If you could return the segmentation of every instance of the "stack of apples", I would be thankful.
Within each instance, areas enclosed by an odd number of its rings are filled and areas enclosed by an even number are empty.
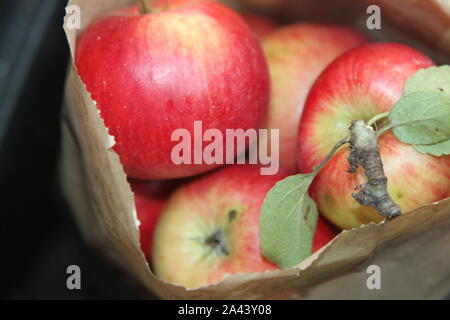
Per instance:
[[[262,272],[278,268],[262,256],[259,241],[259,216],[262,203],[267,193],[276,183],[291,174],[308,173],[322,160],[353,119],[367,119],[389,109],[401,95],[404,82],[416,71],[433,63],[421,53],[400,44],[384,43],[368,43],[366,38],[350,27],[320,23],[299,23],[280,27],[268,18],[246,14],[240,15],[224,5],[212,0],[161,0],[148,1],[107,14],[94,22],[82,33],[77,42],[76,65],[80,76],[98,107],[110,134],[116,139],[114,150],[119,156],[134,192],[140,225],[142,249],[157,276],[167,282],[192,288],[218,283],[228,274]],[[195,121],[201,121],[204,129],[214,129],[225,135],[227,129],[279,129],[280,170],[274,175],[261,175],[258,165],[222,165],[215,163],[191,163],[177,164],[172,161],[172,151],[177,142],[172,139],[173,132],[182,129],[194,136]],[[379,143],[394,196],[403,209],[408,209],[446,197],[450,189],[450,178],[444,168],[444,160],[419,154],[389,134]],[[351,198],[351,190],[361,177],[352,177],[346,173],[346,150],[342,149],[321,172],[310,191],[321,212],[311,252],[317,251],[335,237],[338,229],[347,229],[381,219],[372,209],[360,205]],[[418,178],[416,169],[421,166],[429,166],[428,177]],[[406,192],[405,186],[412,181],[416,187]],[[194,147],[191,156],[195,159],[197,151]],[[199,150],[203,155],[205,144]]]

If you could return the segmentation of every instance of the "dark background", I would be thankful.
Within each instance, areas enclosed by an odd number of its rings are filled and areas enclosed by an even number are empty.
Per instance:
[[[144,296],[144,291],[131,279],[125,275],[97,252],[86,246],[82,240],[69,210],[61,195],[57,180],[57,163],[60,146],[60,127],[59,122],[65,78],[69,54],[62,26],[66,0],[0,0],[0,201],[0,299],[136,299]],[[66,268],[73,264],[80,266],[82,274],[81,281],[82,290],[69,291],[66,286]]]

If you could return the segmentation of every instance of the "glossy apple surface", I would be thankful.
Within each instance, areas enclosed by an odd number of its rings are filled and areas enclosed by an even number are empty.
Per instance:
[[[336,142],[348,135],[348,129],[352,120],[359,119],[368,120],[377,115],[390,110],[394,103],[401,98],[404,85],[408,78],[420,69],[432,66],[433,62],[423,54],[409,47],[394,43],[374,43],[364,45],[346,53],[333,62],[321,75],[315,83],[307,99],[299,130],[299,165],[301,173],[310,173],[326,156]],[[412,147],[397,140],[392,133],[388,132],[380,137],[379,146],[385,172],[388,179],[388,190],[391,196],[400,206],[403,211],[409,211],[419,206],[437,201],[447,197],[450,192],[450,157],[435,157],[418,153]],[[367,182],[361,167],[356,175],[348,173],[348,148],[342,147],[321,171],[314,181],[310,189],[311,196],[315,199],[322,214],[337,226],[344,229],[350,229],[373,221],[378,222],[383,219],[373,208],[359,205],[352,197],[355,187]]]
[[[78,39],[76,51],[76,64],[82,80],[96,102],[110,134],[114,136],[116,142],[114,149],[118,154],[126,172],[132,179],[153,180],[192,176],[213,169],[219,165],[193,164],[175,165],[171,158],[171,151],[179,142],[170,140],[175,129],[187,129],[193,138],[194,120],[202,121],[203,129],[215,128],[225,135],[225,129],[240,129],[259,128],[267,111],[270,92],[270,83],[267,66],[258,41],[240,16],[220,3],[204,0],[174,0],[157,2],[150,8],[151,13],[141,14],[136,6],[112,13],[92,23]],[[192,160],[194,151],[192,146]]]
[[[279,129],[280,166],[292,173],[297,173],[298,154],[297,145],[298,128],[305,101],[309,91],[314,82],[321,72],[337,57],[348,50],[363,43],[367,40],[358,32],[352,28],[336,25],[302,23],[284,27],[279,29],[263,39],[262,44],[268,62],[272,84],[272,91],[270,107],[265,126],[269,129]]]

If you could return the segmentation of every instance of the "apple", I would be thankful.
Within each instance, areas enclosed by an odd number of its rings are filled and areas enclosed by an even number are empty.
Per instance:
[[[152,258],[155,274],[164,281],[189,288],[197,288],[220,282],[226,274],[261,272],[278,268],[262,256],[259,244],[259,223],[260,209],[267,192],[280,180],[287,176],[282,172],[269,176],[260,175],[260,167],[253,165],[231,165],[208,174],[197,178],[193,181],[184,185],[174,193],[164,209],[157,226],[154,237],[153,257]]]
[[[361,119],[366,121],[379,114],[389,111],[395,102],[401,98],[404,85],[408,78],[420,69],[432,66],[433,62],[423,54],[407,46],[395,43],[371,43],[353,49],[336,59],[320,76],[315,83],[307,99],[300,125],[298,138],[299,148],[299,165],[301,173],[309,173],[325,158],[336,143],[349,134],[348,129],[352,120]],[[435,157],[418,153],[409,145],[402,143],[389,131],[379,138],[379,146],[385,172],[388,179],[388,191],[394,201],[398,203],[403,211],[409,211],[419,206],[437,201],[447,197],[450,193],[450,157]],[[345,229],[354,228],[372,222],[379,222],[383,219],[373,208],[360,205],[351,195],[355,188],[367,181],[361,167],[356,175],[348,173],[349,165],[347,158],[349,153],[348,148],[341,148],[320,172],[310,188],[310,193],[317,203],[320,211],[327,219],[340,228]]]
[[[110,13],[91,24],[78,39],[75,59],[79,74],[97,105],[106,126],[116,142],[113,148],[118,154],[128,177],[144,180],[155,180],[193,176],[214,169],[222,164],[186,164],[176,165],[171,158],[171,151],[180,142],[171,140],[175,129],[186,129],[192,134],[195,121],[202,121],[204,129],[216,128],[224,135],[226,129],[259,129],[267,112],[270,95],[270,81],[264,56],[258,41],[243,19],[236,13],[218,2],[205,0],[172,0],[155,2],[146,14],[136,6]]]
[[[326,245],[338,235],[338,232],[335,227],[325,220],[323,217],[319,216],[317,223],[317,225],[314,236],[312,252],[314,253],[319,250]]]
[[[272,84],[272,93],[269,111],[265,125],[269,129],[279,129],[280,166],[292,173],[298,172],[297,145],[298,126],[306,98],[311,87],[318,76],[335,58],[348,50],[363,43],[367,40],[358,32],[350,27],[313,23],[300,23],[281,28],[263,39],[262,44],[268,62]]]
[[[242,13],[241,15],[248,25],[249,27],[260,40],[264,39],[266,37],[277,29],[277,24],[273,21],[261,15],[250,13]]]
[[[262,256],[259,241],[259,220],[261,207],[267,193],[276,183],[288,175],[283,170],[273,176],[261,175],[259,166],[251,165],[232,165],[193,179],[176,190],[165,207],[156,227],[152,260],[155,273],[163,281],[193,289],[218,283],[228,274],[263,272],[269,270],[276,270],[276,266]],[[313,252],[317,251],[335,237],[337,233],[323,218],[319,218],[313,242]]]
[[[141,222],[139,227],[141,248],[148,260],[150,260],[152,248],[152,241],[155,228],[160,215],[172,192],[177,184],[172,181],[146,181],[129,179],[130,186],[134,194],[135,203],[138,219]]]

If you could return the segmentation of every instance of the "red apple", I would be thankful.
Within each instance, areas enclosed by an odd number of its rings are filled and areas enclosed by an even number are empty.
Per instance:
[[[164,281],[189,288],[196,288],[220,282],[226,274],[261,272],[278,268],[262,256],[259,244],[259,219],[261,206],[267,192],[274,186],[276,182],[286,177],[282,172],[272,176],[260,176],[260,167],[248,165],[232,165],[198,178],[192,182],[184,185],[174,193],[166,207],[159,221],[154,238],[153,261],[155,273]]]
[[[323,218],[319,216],[315,233],[313,241],[313,245],[312,252],[314,253],[319,250],[326,245],[338,235],[338,232],[335,227],[328,222]]]
[[[277,24],[273,21],[261,15],[250,13],[243,13],[242,16],[250,28],[260,40],[264,39],[267,36],[273,32],[277,29]]]
[[[239,129],[260,128],[267,111],[270,92],[270,82],[266,63],[260,45],[245,22],[239,15],[220,3],[206,0],[173,0],[158,2],[151,7],[149,13],[141,14],[137,6],[109,14],[90,25],[78,39],[76,54],[76,63],[80,76],[95,100],[107,127],[116,140],[114,149],[119,156],[126,172],[131,178],[147,180],[186,177],[205,172],[221,165],[189,164],[175,165],[171,158],[172,149],[180,142],[170,140],[175,129],[187,129],[193,137],[194,120],[202,121],[204,130],[214,128],[225,134],[225,129]]]
[[[155,273],[164,281],[189,288],[196,288],[220,282],[226,274],[251,273],[277,269],[277,267],[262,256],[259,241],[259,220],[261,206],[268,191],[280,180],[284,179],[287,175],[284,171],[272,176],[260,175],[260,167],[249,165],[233,165],[196,178],[179,188],[171,197],[162,214],[155,231],[152,261]],[[337,231],[320,217],[313,242],[313,252],[317,251],[335,237]]]
[[[301,23],[281,28],[267,37],[261,42],[268,62],[272,84],[272,94],[269,112],[266,124],[267,129],[280,129],[280,166],[293,173],[298,172],[297,145],[298,125],[307,95],[314,82],[321,72],[338,56],[350,49],[363,43],[367,40],[357,31],[349,27],[334,25]]]
[[[135,204],[138,218],[140,222],[140,226],[139,227],[141,248],[148,260],[149,260],[151,256],[153,237],[154,232],[157,222],[164,207],[176,185],[173,181],[143,181],[130,179],[130,185],[134,194]]]
[[[336,142],[348,135],[348,129],[352,120],[359,119],[368,120],[377,115],[390,110],[394,103],[402,97],[402,91],[407,79],[420,69],[432,66],[433,62],[423,54],[404,45],[392,43],[374,43],[364,45],[346,53],[333,62],[321,75],[315,83],[307,99],[300,126],[298,139],[299,145],[299,164],[301,173],[310,173],[326,156]],[[446,198],[450,192],[450,157],[435,157],[418,153],[411,146],[402,143],[390,132],[380,136],[379,145],[386,175],[388,179],[388,190],[391,196],[400,206],[403,211],[409,211],[419,206]],[[321,171],[310,188],[310,193],[317,203],[320,211],[326,218],[340,228],[348,229],[372,222],[378,222],[383,219],[374,209],[359,204],[352,196],[355,187],[365,183],[366,179],[361,169],[355,174],[348,173],[348,148],[341,148]]]

